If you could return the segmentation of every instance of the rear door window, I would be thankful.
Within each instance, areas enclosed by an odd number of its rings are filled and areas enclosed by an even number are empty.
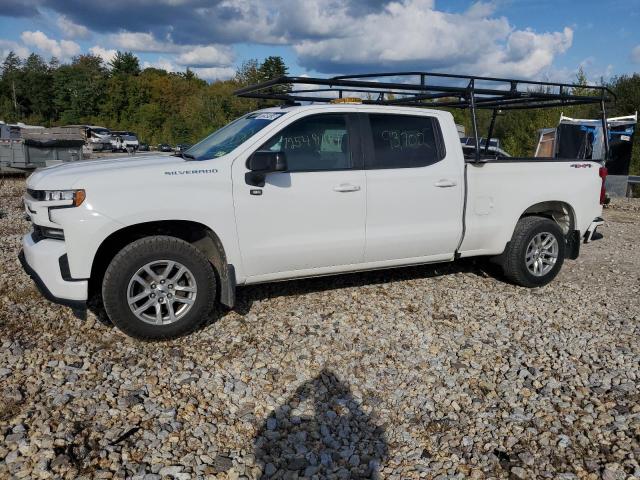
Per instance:
[[[370,152],[366,157],[366,168],[373,169],[404,168],[413,168],[429,166],[444,158],[444,144],[437,119],[433,117],[386,114],[368,114],[371,133],[371,145]]]

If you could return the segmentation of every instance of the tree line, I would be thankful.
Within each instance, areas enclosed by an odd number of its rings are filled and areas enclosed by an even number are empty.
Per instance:
[[[269,57],[262,62],[251,60],[244,63],[237,71],[234,79],[208,83],[188,69],[184,72],[176,73],[154,68],[141,68],[138,58],[130,52],[118,52],[110,62],[105,64],[101,58],[90,54],[77,56],[69,64],[61,64],[54,58],[48,62],[34,52],[23,60],[11,51],[1,64],[0,89],[0,120],[11,123],[20,121],[29,124],[49,126],[79,124],[102,125],[114,130],[128,130],[136,132],[141,140],[150,144],[167,143],[193,143],[246,112],[258,107],[258,102],[233,96],[233,91],[248,84],[270,79],[287,73],[287,68],[281,57]]]
[[[141,68],[139,60],[132,52],[119,52],[106,64],[100,57],[88,54],[75,57],[64,65],[54,58],[47,62],[34,52],[23,60],[11,51],[1,64],[0,87],[0,120],[48,126],[75,124],[97,124],[113,129],[136,131],[141,141],[152,144],[165,143],[193,143],[242,114],[261,106],[265,103],[233,96],[233,91],[244,86],[287,74],[288,68],[281,57],[269,57],[263,61],[250,60],[240,65],[233,79],[208,83],[188,69],[184,72],[175,73],[156,68]],[[494,136],[500,138],[503,149],[516,156],[532,155],[537,141],[537,129],[556,126],[561,113],[578,118],[600,118],[599,106],[590,106],[515,111],[497,119]],[[629,115],[640,109],[640,74],[634,73],[613,78],[605,84],[616,94],[616,101],[607,105],[609,116]],[[640,135],[636,134],[631,173],[640,174]],[[457,121],[465,125],[469,133],[471,124],[468,111],[452,111]],[[490,121],[490,112],[480,112],[479,127],[484,136]],[[585,85],[586,79],[581,71],[575,83]]]

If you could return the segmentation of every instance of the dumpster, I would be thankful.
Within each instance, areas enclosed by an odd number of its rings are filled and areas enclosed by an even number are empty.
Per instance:
[[[79,128],[56,127],[52,128],[25,128],[15,125],[0,125],[0,168],[4,171],[26,171],[70,161],[78,161],[83,159],[82,147],[85,143],[83,133]]]

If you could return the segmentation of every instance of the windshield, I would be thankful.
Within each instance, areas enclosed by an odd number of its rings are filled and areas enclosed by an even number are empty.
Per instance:
[[[229,153],[258,132],[275,120],[287,112],[256,112],[244,116],[216,131],[186,151],[185,156],[198,160],[205,160],[219,157]]]

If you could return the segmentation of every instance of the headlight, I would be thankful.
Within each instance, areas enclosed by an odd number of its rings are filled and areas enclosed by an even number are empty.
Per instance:
[[[30,192],[33,198],[42,201],[72,201],[71,205],[76,206],[76,207],[82,204],[86,197],[85,190],[79,189],[77,190],[45,190],[33,192]]]
[[[47,201],[73,200],[75,195],[75,191],[71,190],[44,190],[44,200]]]

